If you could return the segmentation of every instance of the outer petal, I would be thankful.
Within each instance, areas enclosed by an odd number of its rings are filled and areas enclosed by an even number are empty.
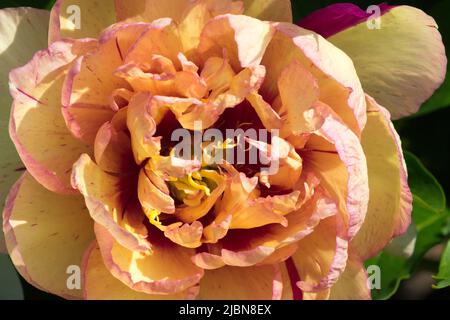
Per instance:
[[[365,19],[359,23],[333,35],[329,36],[328,40],[346,52],[353,60],[366,92],[372,96],[381,104],[387,107],[395,119],[415,113],[442,83],[445,78],[447,60],[442,39],[434,19],[418,9],[409,6],[387,7],[383,6],[379,29],[369,30]],[[337,24],[349,17],[340,11],[334,10],[334,17],[333,21]],[[316,26],[311,26],[315,30],[320,32],[323,28],[322,21]],[[353,8],[352,11],[363,11],[358,8]]]
[[[103,172],[85,153],[75,164],[73,169],[72,182],[74,188],[78,189],[85,198],[86,205],[92,218],[98,223],[107,228],[121,244],[133,250],[140,252],[144,252],[150,250],[150,245],[146,239],[147,233],[143,223],[144,215],[138,201],[136,193],[137,181],[129,175],[120,177]],[[134,171],[131,176],[137,175]]]
[[[54,42],[49,49],[36,53],[32,60],[25,66],[14,70],[10,74],[10,83],[11,93],[14,98],[14,102],[10,120],[10,134],[21,158],[30,173],[43,185],[51,191],[63,193],[75,193],[70,184],[70,174],[72,165],[81,154],[89,151],[88,147],[74,138],[68,130],[61,114],[61,89],[67,69],[77,56],[84,53],[92,47],[92,42],[88,40],[75,41],[68,41]]]
[[[7,128],[12,100],[8,91],[8,74],[11,69],[22,65],[29,61],[34,53],[42,48],[46,47],[46,37],[48,26],[48,20],[49,16],[48,11],[29,8],[16,8],[14,9],[6,9],[0,10],[0,55],[2,59],[0,66],[0,128],[2,128],[0,135],[0,144],[2,151],[2,164],[0,168],[0,204],[3,204],[9,190],[20,174],[20,170],[23,166],[16,150],[10,140]],[[3,235],[0,235],[0,252],[6,252],[3,239]]]
[[[315,33],[287,23],[273,24],[276,31],[264,55],[262,63],[267,69],[266,79],[262,87],[262,92],[267,102],[272,103],[278,96],[277,82],[284,69],[296,59],[317,79],[320,92],[320,101],[329,105],[350,127],[358,136],[364,127],[366,120],[366,112],[365,97],[357,74],[351,59],[343,52]],[[280,52],[284,53],[280,57]]]
[[[278,22],[285,22],[292,23],[292,6],[290,0],[240,0],[244,3],[245,9],[244,14],[262,20]]]
[[[17,269],[26,280],[41,289],[68,298],[80,298],[82,294],[81,290],[70,290],[68,268],[72,266],[79,267],[83,253],[94,237],[93,232],[93,224],[87,213],[82,196],[64,196],[53,193],[45,189],[32,178],[30,174],[25,173],[19,180],[11,191],[3,214],[4,218],[3,228],[9,253]]]
[[[101,31],[116,22],[114,0],[57,0],[51,12],[49,35],[49,44],[55,41],[66,38],[89,38],[87,37],[97,38]]]
[[[133,290],[114,277],[104,264],[97,242],[93,242],[84,255],[82,268],[83,278],[83,284],[84,298],[90,300],[173,300],[192,299],[198,294],[198,287],[191,288],[184,292],[170,295],[152,295]]]
[[[149,254],[141,254],[137,252],[128,250],[117,243],[108,231],[103,227],[96,223],[95,230],[100,249],[106,266],[113,275],[131,288],[135,290],[152,294],[167,294],[180,293],[194,286],[199,282],[203,275],[203,270],[195,266],[189,258],[196,252],[192,249],[183,248],[170,242],[160,237],[159,231],[155,229],[155,234],[150,236],[152,243],[152,252]]]
[[[407,174],[400,139],[391,122],[389,113],[375,102],[372,98],[368,97],[368,123],[363,133],[362,143],[368,164],[370,197],[368,211],[363,226],[351,244],[354,251],[359,255],[361,259],[365,260],[375,255],[390,242],[392,238],[405,232],[411,222],[412,196],[408,186]]]
[[[207,300],[271,300],[275,291],[278,290],[277,273],[275,266],[268,266],[243,268],[237,267],[225,267],[215,270],[207,271],[200,284],[200,291],[198,299]]]
[[[363,263],[359,262],[355,257],[350,256],[345,270],[340,277],[338,281],[334,285],[331,289],[330,296],[329,298],[333,300],[371,300],[371,292],[368,285],[368,280],[366,271],[364,267]]]

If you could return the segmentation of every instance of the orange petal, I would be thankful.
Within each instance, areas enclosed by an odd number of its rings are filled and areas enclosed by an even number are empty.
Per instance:
[[[201,247],[202,243],[201,239],[203,234],[203,226],[200,221],[196,221],[191,224],[184,224],[181,226],[168,227],[163,234],[169,239],[175,243],[181,246],[188,248],[196,248]]]
[[[148,171],[144,169],[141,169],[139,176],[138,193],[140,202],[145,212],[146,211],[157,210],[158,212],[169,213],[175,213],[175,204],[174,200],[170,196],[168,187],[165,185],[164,181],[157,181],[161,179],[151,171]],[[163,188],[157,187],[163,184]]]
[[[75,287],[72,291],[68,284],[69,275],[68,270],[70,266],[79,267],[83,253],[94,237],[92,230],[93,224],[87,211],[82,196],[63,196],[49,191],[42,187],[29,173],[25,173],[12,189],[7,201],[3,214],[4,218],[3,228],[9,253],[12,260],[20,274],[29,282],[40,289],[67,298],[81,298],[83,292]]]
[[[128,107],[127,124],[130,132],[133,152],[135,159],[138,164],[142,163],[146,159],[159,154],[161,147],[160,138],[154,137],[156,130],[156,123],[152,115],[152,109],[159,108],[152,105],[153,99],[149,93],[142,92],[135,95],[130,102]]]
[[[96,224],[95,230],[101,253],[106,266],[115,277],[134,290],[151,294],[170,294],[182,292],[194,286],[199,282],[203,275],[203,270],[195,266],[190,259],[195,253],[192,249],[183,248],[170,242],[158,236],[159,231],[155,230],[155,234],[150,234],[152,245],[152,252],[148,254],[144,254],[129,250],[119,244],[104,227]]]
[[[40,183],[50,190],[61,193],[75,193],[70,184],[70,174],[72,165],[81,154],[89,151],[88,146],[75,139],[67,128],[61,113],[61,91],[65,74],[73,61],[92,47],[92,40],[83,40],[79,42],[67,41],[53,43],[48,50],[38,52],[28,64],[23,67],[13,70],[10,74],[10,81],[11,93],[14,98],[10,121],[10,135],[22,160],[29,171]]]

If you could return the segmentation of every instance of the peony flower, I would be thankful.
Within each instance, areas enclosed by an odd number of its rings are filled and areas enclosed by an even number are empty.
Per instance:
[[[368,16],[349,5],[332,6],[312,14],[300,23],[304,28],[292,24],[291,5],[288,0],[106,1],[57,1],[49,17],[42,11],[26,8],[0,10],[1,53],[9,68],[21,64],[30,50],[42,46],[45,22],[49,18],[49,45],[22,67],[12,70],[8,80],[13,101],[8,131],[26,170],[10,191],[2,217],[7,249],[19,273],[35,287],[71,299],[370,299],[363,261],[381,251],[393,238],[405,232],[410,223],[412,203],[400,141],[386,108],[397,118],[415,112],[444,80],[446,63],[445,51],[434,21],[421,11],[408,6],[382,7],[381,30],[370,30],[367,25]],[[81,267],[81,288],[69,285],[68,267]],[[173,133],[180,133],[187,148],[199,151],[193,155],[181,154]],[[207,132],[226,133],[229,129],[236,135],[220,140],[206,139]],[[260,156],[257,162],[235,160],[241,155],[249,157],[252,153]],[[15,162],[6,167],[9,180]],[[244,132],[267,133],[252,137]],[[5,151],[14,160],[14,152]]]

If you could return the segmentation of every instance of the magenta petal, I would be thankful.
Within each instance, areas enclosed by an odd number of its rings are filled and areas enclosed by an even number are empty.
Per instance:
[[[313,31],[321,35],[326,38],[333,36],[333,35],[367,20],[374,14],[361,9],[357,5],[350,3],[338,3],[316,11],[312,13],[298,22],[298,25],[302,27]],[[386,3],[383,3],[379,5],[382,16],[396,6],[391,6]]]

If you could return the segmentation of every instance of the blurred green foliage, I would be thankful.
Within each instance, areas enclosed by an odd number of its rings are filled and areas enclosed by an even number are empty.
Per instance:
[[[449,123],[450,117],[450,87],[450,74],[445,83],[428,102],[426,102],[419,113],[412,117],[394,123],[402,138],[404,148],[416,154],[406,153],[406,158],[410,176],[409,180],[414,197],[413,218],[417,235],[414,251],[410,257],[397,255],[387,250],[366,263],[380,265],[382,273],[382,285],[381,290],[373,290],[374,299],[386,299],[391,297],[399,287],[401,280],[408,279],[420,263],[425,253],[433,246],[446,241],[450,232],[449,216],[450,212],[446,207],[445,194],[449,195],[450,191],[450,127]],[[389,1],[389,4],[404,4],[421,8],[437,20],[447,48],[450,48],[450,25],[448,21],[450,13],[450,0],[412,0],[408,1]],[[346,1],[316,0],[312,1],[298,0],[292,0],[295,22],[313,11],[331,4]],[[435,288],[442,288],[450,286],[450,242],[444,253],[435,278],[437,282]],[[6,275],[11,294],[10,298],[22,298],[22,291],[7,258],[1,256],[2,282]],[[1,0],[0,8],[26,6],[47,9],[52,7],[54,0]],[[43,293],[31,286],[21,279],[25,298],[38,299],[53,299],[51,295]],[[372,0],[352,1],[364,8],[376,3]],[[439,182],[444,186],[443,190]]]

